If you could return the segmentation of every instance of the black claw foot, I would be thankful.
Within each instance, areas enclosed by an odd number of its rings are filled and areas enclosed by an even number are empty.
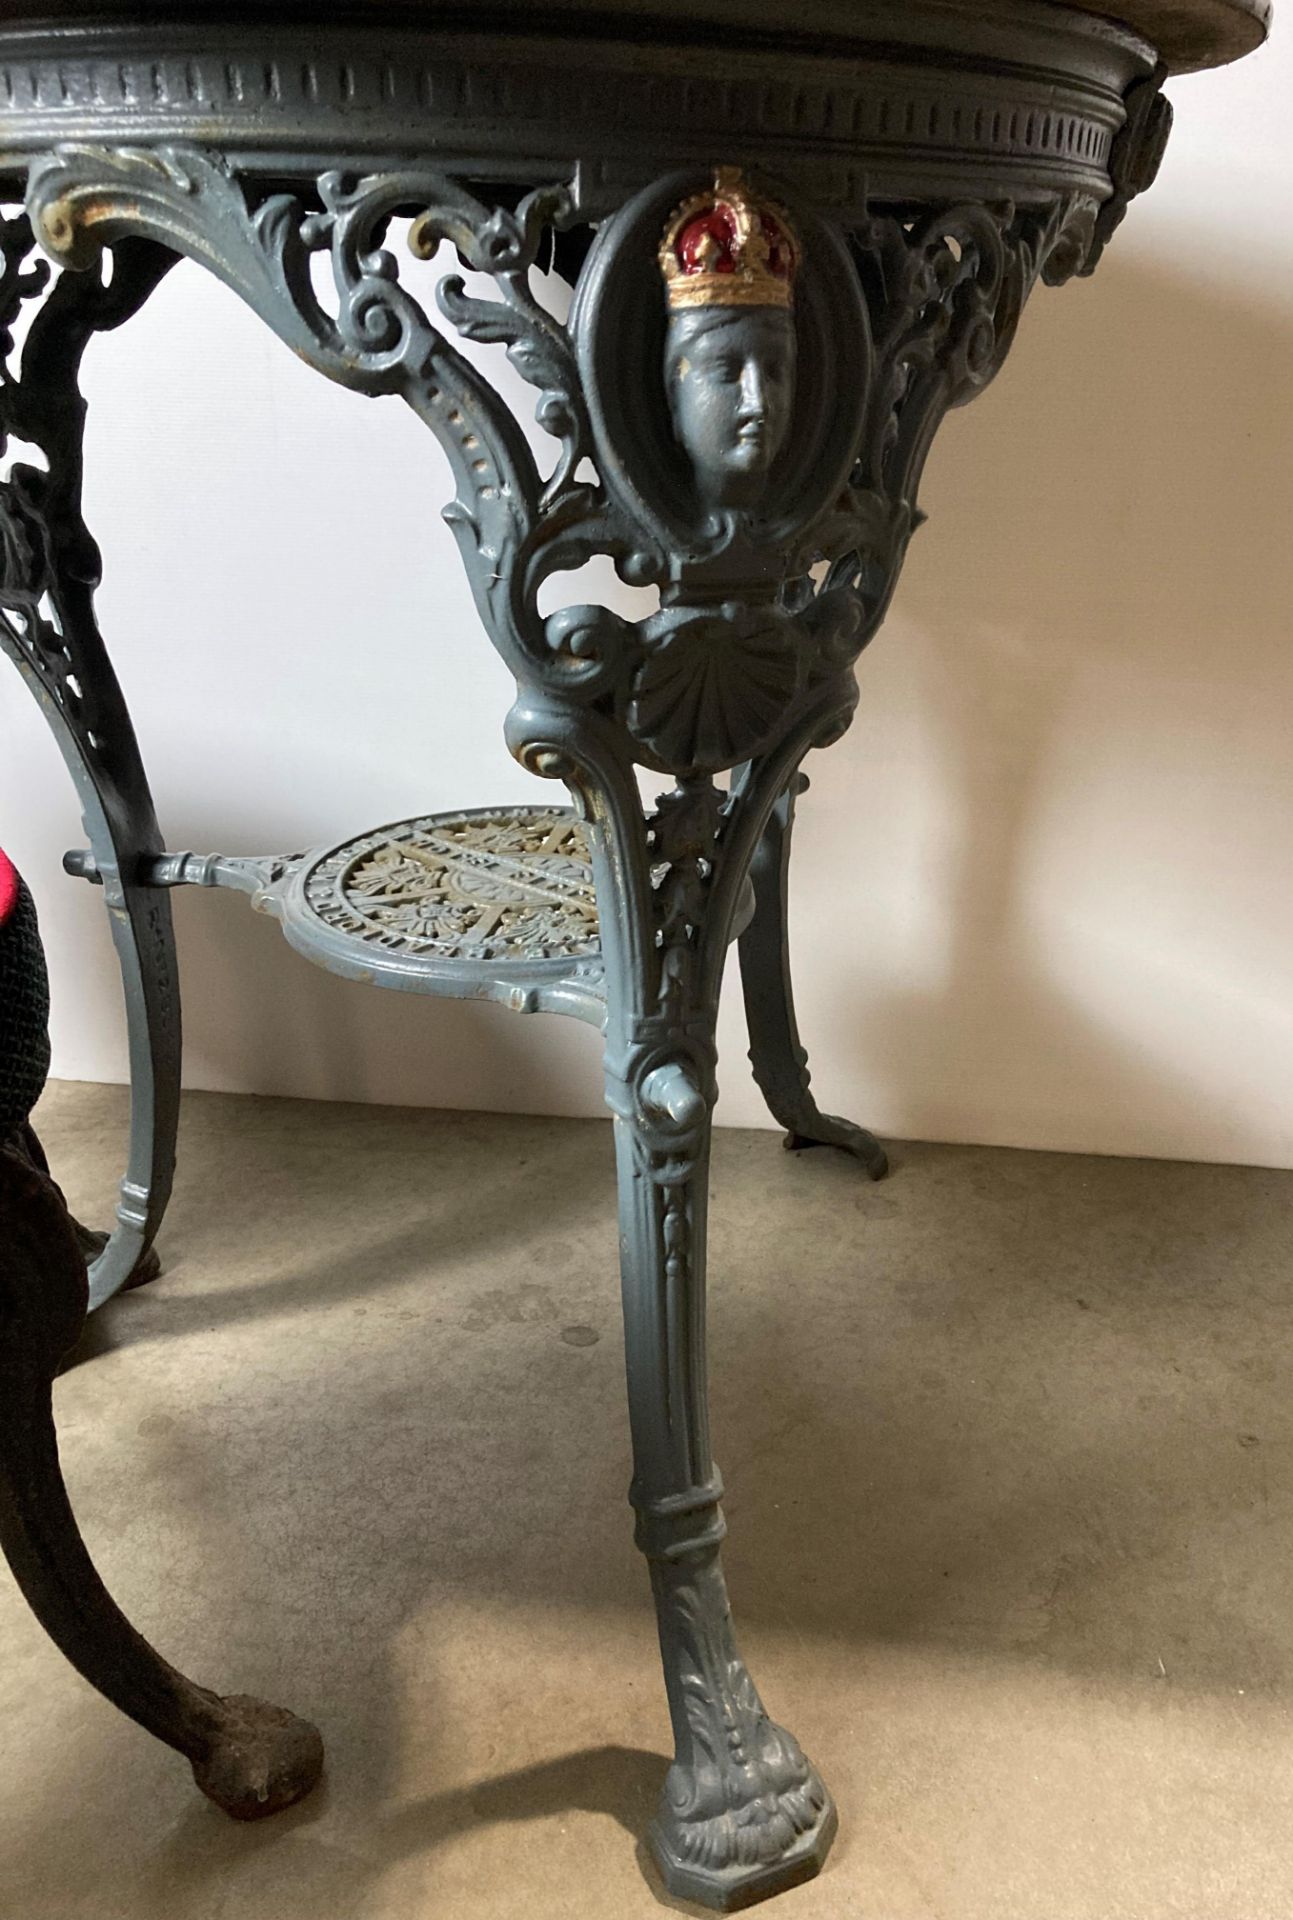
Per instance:
[[[738,1911],[813,1877],[821,1870],[837,1829],[836,1810],[828,1792],[791,1735],[764,1720],[758,1759],[734,1768],[672,1766],[662,1803],[648,1837],[669,1893],[723,1912]]]
[[[206,1759],[193,1762],[193,1773],[199,1788],[231,1818],[247,1821],[265,1818],[303,1799],[319,1781],[325,1756],[321,1734],[313,1725],[276,1706],[247,1695],[224,1697],[218,1704],[223,1727],[213,1737]]]
[[[830,1115],[815,1113],[799,1126],[792,1126],[785,1136],[784,1145],[788,1151],[798,1151],[817,1146],[831,1146],[847,1152],[857,1159],[871,1180],[880,1180],[889,1172],[889,1160],[885,1149],[870,1132],[846,1120]]]

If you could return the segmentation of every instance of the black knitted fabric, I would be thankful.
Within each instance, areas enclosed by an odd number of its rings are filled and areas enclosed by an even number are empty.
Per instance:
[[[16,904],[0,926],[0,1145],[21,1128],[45,1086],[51,1059],[48,1034],[49,990],[34,901],[20,880]]]

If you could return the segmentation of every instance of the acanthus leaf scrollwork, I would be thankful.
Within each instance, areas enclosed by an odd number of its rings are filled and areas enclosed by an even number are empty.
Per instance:
[[[678,1652],[678,1688],[686,1718],[687,1736],[669,1773],[658,1822],[668,1853],[689,1865],[721,1871],[775,1862],[815,1829],[827,1814],[828,1795],[794,1737],[770,1718],[735,1643],[723,1577],[715,1550],[704,1550],[660,1571],[670,1601],[669,1624]]]
[[[581,460],[592,455],[590,426],[566,329],[534,298],[529,277],[545,233],[567,225],[572,213],[571,196],[566,188],[547,188],[526,195],[514,216],[500,208],[488,219],[467,256],[475,269],[492,274],[504,299],[483,301],[468,294],[462,276],[450,275],[441,281],[436,295],[441,309],[465,339],[506,345],[508,360],[527,383],[539,390],[536,422],[561,445],[560,459],[542,494],[541,506],[545,511],[566,498]],[[424,213],[410,231],[410,248],[419,259],[432,259],[442,236]],[[576,505],[587,510],[592,504],[591,493],[582,492]]]
[[[760,751],[827,679],[849,669],[882,620],[919,512],[915,497],[925,456],[941,415],[984,386],[1001,363],[1031,284],[1079,269],[1095,217],[1090,203],[1058,201],[1040,212],[979,204],[931,209],[914,218],[876,209],[849,239],[862,296],[857,370],[865,388],[854,470],[840,494],[782,538],[782,580],[751,595],[742,581],[746,515],[728,510],[709,521],[727,532],[699,543],[696,562],[663,546],[660,526],[636,522],[618,491],[576,476],[588,460],[598,469],[576,342],[536,295],[532,281],[547,236],[568,232],[576,212],[563,185],[536,188],[510,206],[487,206],[459,182],[427,168],[319,177],[313,194],[270,192],[261,197],[222,160],[197,150],[62,148],[33,168],[29,201],[38,232],[56,259],[83,266],[122,234],[144,234],[203,261],[238,291],[298,353],[334,380],[370,394],[399,393],[432,428],[451,458],[458,490],[447,511],[490,634],[520,678],[574,707],[596,705],[626,732],[644,763],[676,772],[721,770]],[[439,310],[467,339],[501,344],[521,376],[538,391],[537,420],[560,444],[546,483],[514,415],[403,282],[387,230],[407,216],[411,253],[427,260],[447,241],[469,269],[491,276],[500,297],[483,300],[451,273],[437,287]],[[602,606],[571,606],[541,618],[537,598],[546,580],[607,553],[627,580],[674,579],[660,612],[636,622]],[[310,261],[321,252],[331,257],[335,307],[318,294]],[[701,576],[725,555],[736,576],[719,594]]]
[[[544,188],[525,197],[517,211],[487,207],[455,180],[421,167],[352,178],[334,170],[319,176],[313,197],[275,191],[260,199],[224,160],[193,148],[107,149],[64,145],[32,168],[28,198],[35,229],[56,261],[85,268],[122,236],[144,234],[202,263],[233,288],[305,362],[346,387],[371,395],[399,394],[432,429],[451,460],[457,495],[445,513],[460,545],[483,618],[496,644],[518,673],[580,695],[590,675],[550,645],[534,605],[539,584],[575,550],[593,552],[605,533],[625,547],[629,536],[604,528],[594,495],[573,482],[587,439],[578,385],[563,328],[532,298],[527,285],[546,231],[568,211],[564,188]],[[469,268],[492,275],[504,294],[498,303],[473,299],[454,275],[440,289],[442,307],[469,337],[502,341],[522,376],[541,388],[539,421],[562,441],[558,466],[546,490],[524,434],[505,402],[436,325],[401,277],[395,252],[385,243],[392,220],[408,216],[413,254],[430,259],[442,240],[451,243]],[[311,257],[323,253],[330,259],[336,300],[327,305],[315,285]]]
[[[847,489],[820,526],[807,532],[795,558],[825,563],[824,576],[816,586],[802,572],[792,576],[782,597],[818,635],[818,657],[824,666],[849,662],[870,641],[884,619],[911,536],[922,522],[917,496],[924,463],[944,414],[972,398],[996,376],[1012,344],[1024,304],[1039,278],[1056,285],[1084,267],[1096,216],[1095,203],[1079,195],[1038,210],[1018,210],[1009,203],[936,208],[914,219],[877,211],[850,238],[864,292],[875,360],[857,461]]]

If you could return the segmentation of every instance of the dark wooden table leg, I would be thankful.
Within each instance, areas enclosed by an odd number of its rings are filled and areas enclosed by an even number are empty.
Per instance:
[[[323,1762],[322,1738],[312,1725],[271,1704],[241,1694],[222,1698],[177,1673],[130,1624],[104,1587],[81,1538],[62,1477],[52,1407],[52,1383],[61,1360],[81,1333],[89,1297],[84,1256],[58,1190],[29,1158],[10,1146],[0,1149],[0,1544],[26,1599],[57,1646],[93,1686],[141,1726],[188,1758],[200,1789],[233,1818],[248,1820],[270,1815],[305,1796],[319,1779]]]

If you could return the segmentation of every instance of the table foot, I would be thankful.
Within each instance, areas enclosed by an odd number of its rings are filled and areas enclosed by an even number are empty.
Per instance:
[[[800,1114],[786,1133],[783,1144],[787,1151],[799,1151],[818,1146],[830,1146],[852,1154],[872,1180],[884,1179],[890,1169],[888,1155],[882,1144],[867,1130],[845,1119],[823,1114],[810,1102],[809,1110]]]
[[[661,1804],[648,1835],[652,1851],[670,1893],[722,1911],[739,1910],[818,1873],[836,1832],[836,1811],[830,1795],[792,1735],[770,1719],[735,1644],[717,1548],[680,1562],[653,1562],[653,1581],[676,1713],[681,1711],[679,1754],[667,1776]]]
[[[279,1707],[245,1694],[222,1698],[212,1697],[224,1729],[213,1737],[207,1755],[193,1762],[194,1779],[202,1792],[232,1818],[247,1821],[268,1817],[305,1797],[319,1781],[324,1763],[323,1741],[317,1727]]]
[[[725,1813],[701,1828],[675,1819],[672,1808],[653,1825],[650,1837],[652,1854],[670,1894],[725,1913],[741,1910],[805,1882],[819,1874],[838,1828],[837,1809],[811,1768],[808,1786],[796,1797],[782,1796],[785,1813],[774,1818],[762,1813],[763,1830],[754,1829],[759,1853],[751,1863],[743,1857],[751,1827],[741,1825],[739,1812]],[[766,1836],[774,1827],[785,1834],[785,1849],[766,1859]],[[796,1831],[804,1806],[819,1797],[822,1803],[805,1832]]]

